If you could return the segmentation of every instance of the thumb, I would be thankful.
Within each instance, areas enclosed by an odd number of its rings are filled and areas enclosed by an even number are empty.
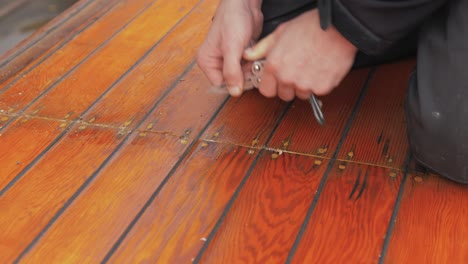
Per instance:
[[[249,48],[244,51],[243,58],[249,61],[253,61],[265,58],[268,53],[272,48],[275,42],[275,37],[274,33],[272,33],[261,40],[255,45],[254,46]]]

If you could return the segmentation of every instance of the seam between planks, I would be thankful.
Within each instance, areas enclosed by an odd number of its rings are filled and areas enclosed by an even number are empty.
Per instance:
[[[189,15],[198,7],[202,0],[201,0],[186,14],[158,41],[139,59],[122,75],[105,91],[83,112],[75,119],[75,121],[79,120],[80,116],[84,115],[88,112],[105,96],[117,85],[133,71],[156,47],[164,40],[166,36],[172,33],[175,28]],[[6,186],[0,191],[0,197],[4,195],[11,187],[23,177],[26,172],[33,167],[36,163],[40,161],[45,154],[58,142],[65,136],[72,127],[73,123],[71,123],[65,129],[54,141],[50,144],[30,163],[26,167]],[[7,122],[3,128],[0,128],[0,133],[11,123],[14,119]],[[179,82],[178,78],[175,83]]]
[[[318,155],[307,153],[287,150],[276,148],[268,147],[264,145],[262,146],[255,146],[227,141],[207,139],[202,139],[203,141],[213,143],[228,144],[241,147],[258,150],[265,150],[276,153],[280,155],[284,153],[302,156],[317,158],[327,160],[332,160],[332,157],[326,157]],[[335,158],[334,161],[345,162],[351,164],[367,165],[380,168],[390,169],[398,171],[403,171],[402,168],[382,165],[368,162],[359,161],[344,159]],[[145,132],[147,131],[142,131]]]
[[[111,160],[118,154],[121,149],[129,139],[133,133],[128,133],[112,152],[96,170],[86,180],[78,189],[66,202],[57,212],[51,219],[47,224],[15,260],[15,263],[19,263],[19,262],[39,241],[52,226],[68,208],[79,196],[97,177],[102,170],[102,169],[106,167]],[[195,63],[193,62],[187,68],[165,92],[157,101],[147,114],[138,122],[137,126],[141,126],[151,114],[164,100],[171,91],[176,87],[180,79],[184,77],[192,68]],[[199,5],[197,4],[193,10]]]
[[[410,165],[412,156],[410,150],[407,155],[408,155],[404,168],[404,173],[402,181],[400,185],[399,192],[397,196],[392,214],[388,228],[387,232],[386,233],[384,242],[378,263],[383,264],[390,245],[390,240],[393,233],[394,227],[396,222],[396,218],[398,214],[404,190],[408,176],[409,170]]]
[[[21,115],[11,114],[4,114],[0,113],[1,115],[9,117],[25,118],[29,120],[32,119],[38,119],[46,121],[60,122],[65,123],[70,123],[74,125],[80,124],[83,126],[97,128],[114,129],[118,130],[120,134],[135,133],[144,133],[166,135],[179,138],[181,136],[172,131],[164,131],[141,129],[136,128],[134,129],[130,129],[125,126],[118,126],[99,123],[89,122],[81,120],[71,120],[29,115],[25,114]],[[258,150],[265,150],[276,153],[280,155],[284,153],[287,154],[310,157],[326,160],[332,160],[332,158],[308,153],[286,150],[278,148],[274,148],[265,146],[254,146],[228,141],[199,138],[199,140],[212,143],[225,144],[246,148]],[[354,164],[370,166],[404,172],[404,168],[388,166],[367,162],[336,158],[336,161],[341,162],[345,162],[350,164]]]
[[[205,242],[197,255],[193,261],[193,263],[199,263],[203,255],[219,229],[230,210],[237,198],[243,187],[250,177],[254,168],[255,168],[258,162],[262,155],[265,151],[265,148],[259,151],[242,180],[239,184],[234,193],[228,202],[220,217],[211,231],[208,236]],[[291,101],[278,119],[274,127],[267,140],[266,141],[266,145],[270,142],[279,126],[285,117],[292,105]]]
[[[156,198],[160,192],[175,173],[178,170],[179,166],[193,150],[200,138],[205,132],[221,111],[228,101],[230,97],[227,97],[221,104],[207,123],[195,138],[189,146],[182,154],[179,159],[174,166],[169,172],[140,210],[124,231],[111,248],[102,261],[102,263],[107,263],[114,253],[115,253],[127,236]]]
[[[287,258],[286,263],[291,263],[296,251],[307,228],[310,220],[326,183],[329,175],[334,165],[337,160],[337,157],[352,126],[353,122],[362,103],[368,90],[370,81],[374,75],[376,71],[376,67],[373,67],[369,74],[357,101],[351,114],[347,122],[344,130],[342,134],[339,142],[333,154],[331,159],[321,180],[318,188],[315,194],[312,202],[307,212],[306,216],[294,242],[289,253]]]
[[[66,45],[77,36],[86,30],[96,22],[103,17],[117,5],[117,1],[116,4],[112,5],[101,14],[87,23],[84,27],[78,30],[67,38],[64,41],[54,48],[53,48],[43,56],[35,64],[28,68],[23,72],[19,72],[19,75],[14,78],[10,83],[4,85],[3,88],[0,88],[0,94],[4,93],[4,92],[10,88],[15,84],[21,79],[53,55],[53,54]],[[2,67],[4,66],[0,66],[0,68]]]
[[[65,79],[69,76],[90,58],[99,51],[103,48],[113,39],[131,24],[138,18],[153,5],[158,1],[156,0],[147,5],[122,27],[111,35],[111,36],[90,53],[77,64],[69,70],[56,81],[50,85],[43,91],[34,99],[30,102],[21,110],[17,113],[21,114],[25,112],[31,106],[53,89]],[[0,128],[0,132],[12,122],[15,120],[13,119],[8,121],[3,128]],[[158,43],[163,39],[164,39],[167,33],[157,42]],[[131,70],[135,65],[135,64],[130,67]],[[145,53],[143,57],[148,56]],[[139,63],[141,58],[136,62]],[[171,29],[168,33],[172,31]],[[176,25],[178,25],[179,21]],[[106,91],[104,94],[108,92]]]
[[[59,22],[54,26],[39,36],[36,39],[29,42],[24,46],[9,56],[0,64],[0,68],[2,68],[6,66],[6,65],[17,57],[22,53],[31,47],[44,38],[52,32],[58,28],[64,23],[72,18],[79,13],[93,2],[95,0],[88,0],[86,3],[81,6],[77,8],[72,12],[66,18]]]

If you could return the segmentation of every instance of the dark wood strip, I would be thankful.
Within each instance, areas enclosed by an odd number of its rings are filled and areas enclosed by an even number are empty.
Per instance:
[[[412,171],[409,175],[404,189],[398,213],[394,219],[395,223],[389,242],[389,247],[382,262],[387,263],[466,263],[468,259],[468,227],[467,223],[468,215],[468,190],[465,186],[445,179],[437,175],[424,172]]]
[[[369,92],[365,99],[345,142],[338,156],[339,160],[360,162],[373,165],[382,166],[403,170],[407,158],[408,146],[404,105],[405,98],[409,77],[414,68],[415,60],[409,60],[380,66],[369,84]]]
[[[321,263],[325,262],[342,263],[377,263],[380,255],[402,179],[404,173],[400,172],[392,177],[387,176],[391,173],[390,169],[359,164],[349,163],[345,171],[335,165],[332,169],[300,243],[290,263]]]
[[[287,153],[277,156],[275,152],[263,152],[248,181],[240,192],[236,200],[214,236],[202,257],[199,263],[284,263],[305,216],[329,161],[325,161],[318,166],[315,158]]]
[[[324,144],[322,140],[331,139],[327,134],[333,129],[344,129],[344,125],[351,115],[353,108],[365,82],[369,75],[369,70],[359,70],[348,76],[338,89],[336,94],[332,95],[334,99],[348,98],[342,101],[342,108],[334,111],[329,107],[326,111],[329,126],[320,129],[312,114],[310,107],[307,102],[298,101],[294,103],[279,126],[268,146],[275,146],[279,149],[286,149],[291,152],[299,150],[308,150],[314,154],[306,156],[273,152],[265,153],[240,192],[232,207],[220,221],[218,229],[213,231],[196,261],[205,262],[221,262],[225,261],[244,262],[266,262],[271,261],[280,263],[285,261],[304,220],[324,174],[328,166],[329,162],[325,157],[334,152],[333,144]],[[314,152],[319,146],[333,148],[325,151]],[[310,133],[316,133],[308,137],[303,137],[309,129]],[[333,101],[326,101],[330,105]],[[323,100],[332,100],[328,97]]]

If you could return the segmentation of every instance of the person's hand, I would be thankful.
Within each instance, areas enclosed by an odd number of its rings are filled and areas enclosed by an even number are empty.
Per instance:
[[[216,12],[213,22],[209,32],[197,55],[197,63],[209,80],[214,85],[220,85],[224,82],[227,84],[229,93],[233,96],[239,96],[242,94],[244,81],[244,74],[241,66],[242,54],[249,44],[261,34],[263,23],[263,16],[261,12],[261,0],[222,0]]]
[[[273,97],[277,96],[286,101],[293,100],[296,96],[304,100],[308,99],[311,93],[318,95],[325,95],[331,92],[342,80],[350,70],[358,49],[342,36],[334,27],[330,27],[325,31],[320,28],[318,10],[313,10],[305,13],[292,20],[281,25],[272,33],[263,39],[253,47],[245,51],[243,57],[248,60],[266,59],[259,90],[265,97]]]

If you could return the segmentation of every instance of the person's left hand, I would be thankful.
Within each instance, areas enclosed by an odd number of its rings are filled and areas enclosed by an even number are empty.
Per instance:
[[[357,52],[357,48],[341,35],[332,25],[325,31],[320,28],[319,16],[317,9],[305,13],[294,19],[279,26],[275,31],[251,48],[246,50],[243,55],[245,59],[252,61],[266,58],[265,65],[259,89],[260,93],[267,97],[273,97],[277,96],[286,101],[293,100],[295,96],[305,100],[313,93],[320,96],[330,93],[342,80],[350,70]]]

